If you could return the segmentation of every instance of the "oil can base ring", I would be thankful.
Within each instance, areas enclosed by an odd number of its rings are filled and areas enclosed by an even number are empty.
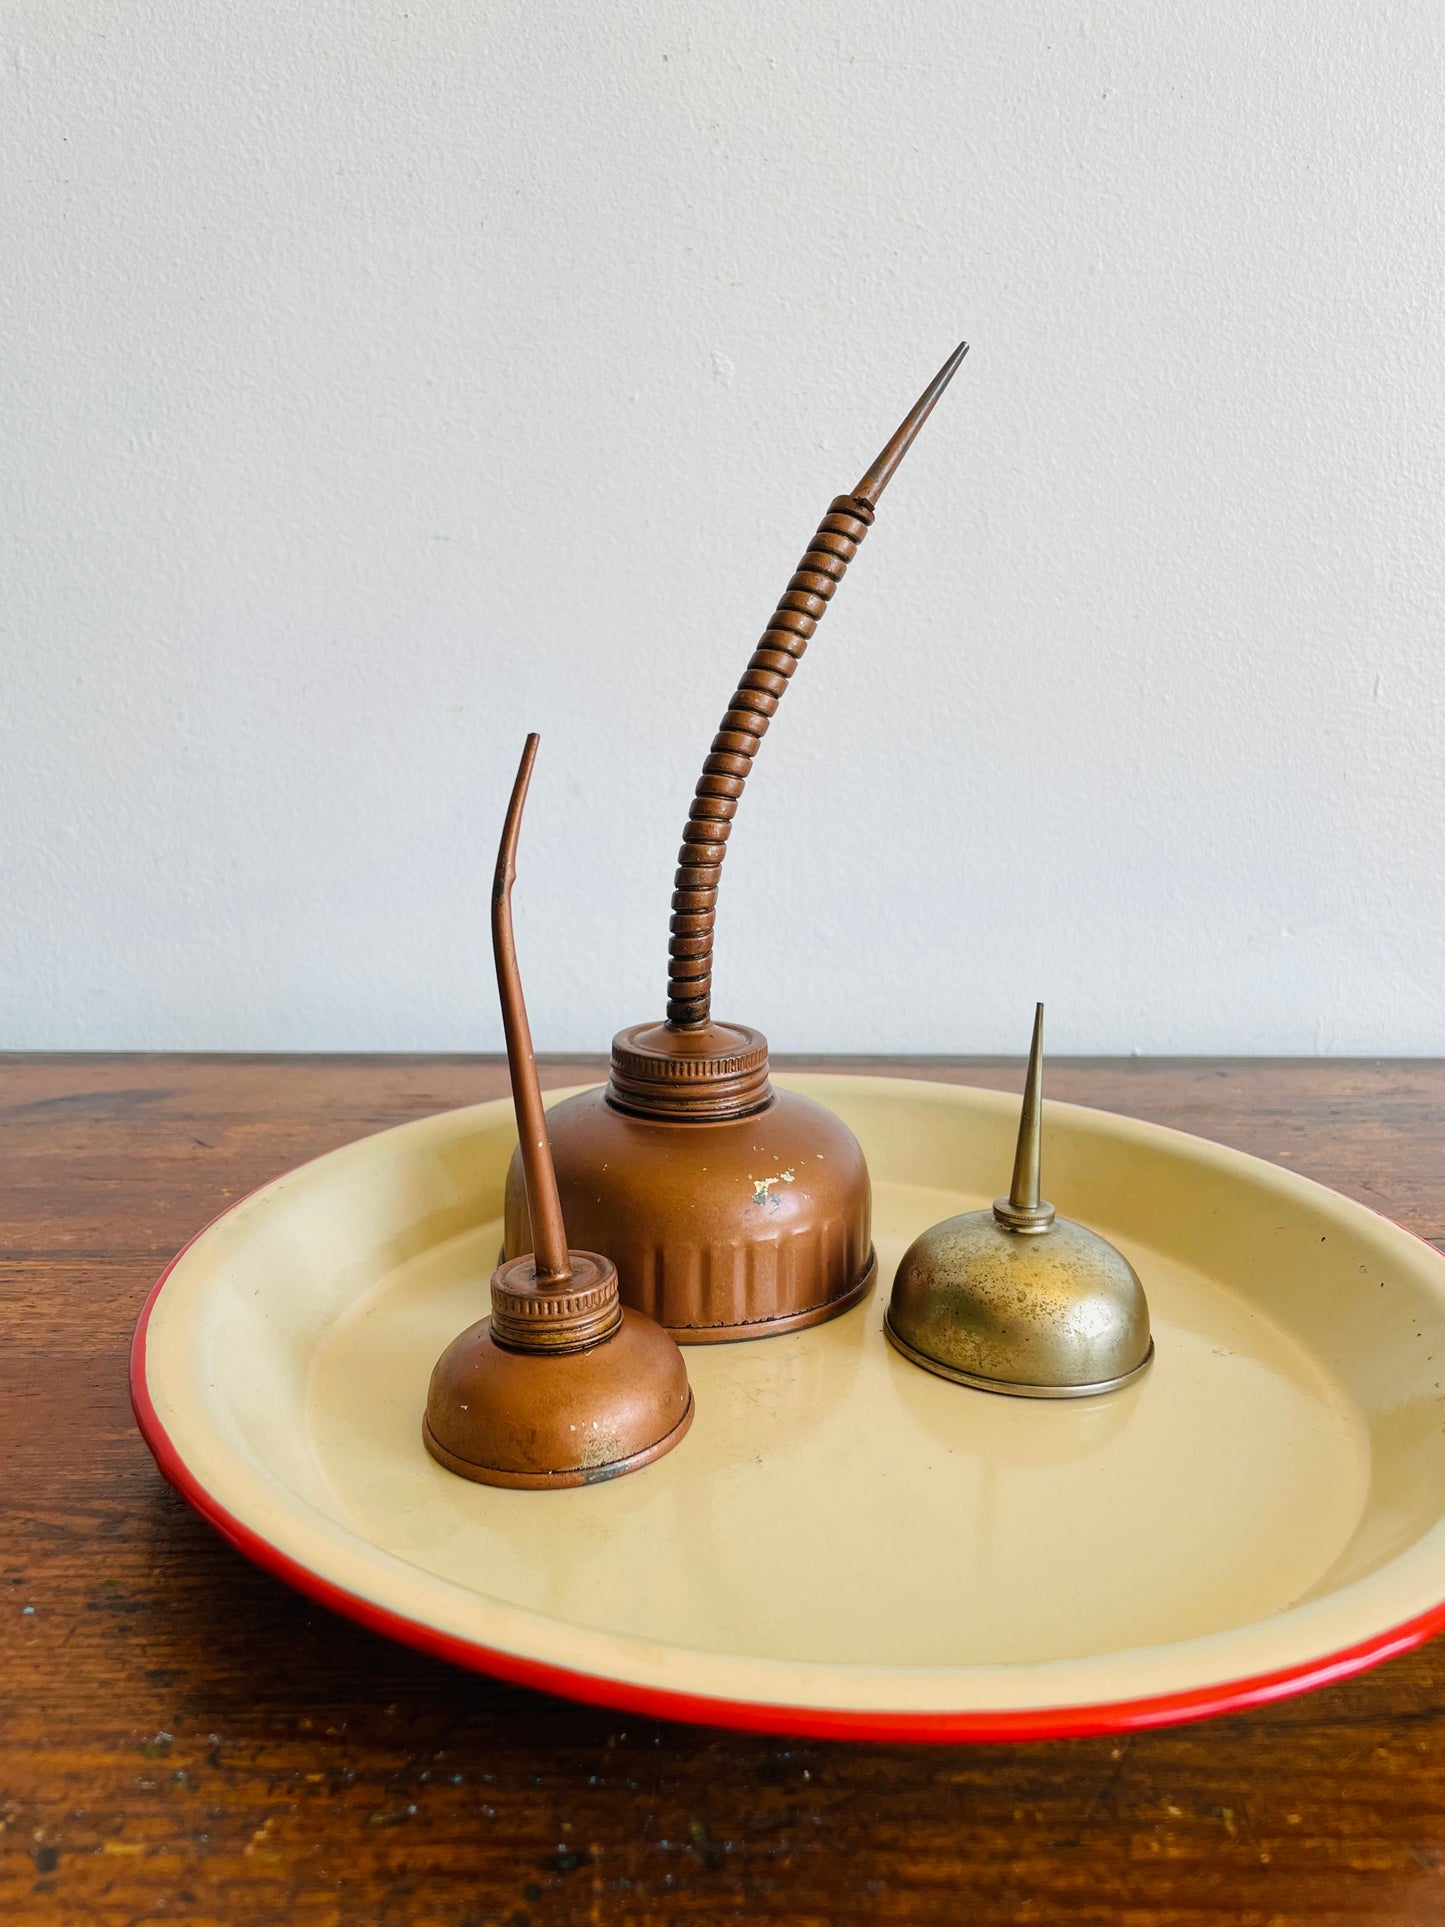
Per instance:
[[[898,1334],[886,1313],[883,1330],[890,1344],[911,1363],[939,1377],[983,1391],[1002,1395],[1041,1399],[1062,1399],[1098,1396],[1118,1390],[1132,1383],[1142,1375],[1153,1360],[1155,1347],[1152,1336],[1147,1351],[1139,1365],[1122,1375],[1111,1379],[1078,1385],[1042,1385],[1003,1380],[969,1372],[938,1360],[916,1349]]]
[[[444,1468],[474,1482],[499,1487],[530,1490],[567,1489],[606,1482],[640,1468],[663,1456],[681,1441],[691,1425],[696,1403],[690,1390],[683,1418],[658,1441],[625,1458],[592,1467],[576,1467],[555,1473],[518,1471],[481,1465],[455,1455],[436,1440],[425,1416],[422,1425],[423,1441],[429,1455]]]

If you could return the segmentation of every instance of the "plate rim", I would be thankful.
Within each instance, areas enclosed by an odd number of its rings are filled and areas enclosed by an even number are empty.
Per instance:
[[[251,1563],[327,1609],[436,1659],[518,1685],[611,1710],[744,1731],[819,1739],[944,1744],[1068,1739],[1137,1732],[1230,1714],[1340,1682],[1419,1647],[1445,1628],[1445,1599],[1356,1642],[1261,1673],[1127,1699],[1020,1708],[889,1709],[813,1706],[701,1694],[575,1669],[444,1630],[340,1585],[294,1557],[230,1510],[192,1469],[166,1428],[149,1390],[146,1364],[149,1323],[169,1279],[196,1242],[272,1184],[334,1154],[328,1150],[262,1182],[203,1225],[170,1259],[145,1297],[131,1341],[128,1362],[130,1402],[137,1426],[164,1479],[190,1507]],[[986,1087],[890,1076],[867,1080],[871,1083],[988,1091]],[[1352,1206],[1414,1239],[1438,1260],[1442,1256],[1428,1241],[1356,1199]],[[1174,1127],[1150,1123],[1148,1129],[1229,1152],[1234,1148]],[[1316,1182],[1252,1154],[1235,1151],[1312,1188]],[[1088,1112],[1098,1108],[1069,1104],[1059,1108]],[[812,1081],[829,1073],[795,1073]],[[1116,1120],[1123,1114],[1099,1110],[1098,1115]]]

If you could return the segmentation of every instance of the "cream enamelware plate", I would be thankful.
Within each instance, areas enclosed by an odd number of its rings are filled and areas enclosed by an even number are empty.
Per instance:
[[[340,1611],[462,1664],[622,1708],[802,1734],[961,1739],[1113,1731],[1221,1711],[1333,1680],[1419,1642],[1445,1622],[1445,1259],[1399,1228],[1300,1176],[1211,1143],[1123,1117],[1053,1103],[1046,1108],[1044,1166],[1054,1204],[1118,1244],[1146,1283],[1158,1353],[1150,1369],[1124,1392],[1082,1401],[1025,1401],[969,1390],[916,1370],[886,1344],[880,1326],[894,1267],[912,1237],[938,1218],[987,1204],[1011,1166],[1017,1098],[953,1086],[847,1075],[777,1079],[833,1107],[859,1135],[872,1173],[880,1287],[832,1323],[778,1338],[687,1350],[697,1418],[684,1445],[641,1473],[587,1488],[545,1493],[491,1489],[450,1476],[423,1451],[421,1425],[429,1370],[447,1341],[485,1311],[515,1124],[507,1101],[442,1114],[364,1139],[286,1175],[229,1210],[179,1256],[154,1291],[137,1331],[131,1378],[138,1421],[164,1473],[247,1554]]]

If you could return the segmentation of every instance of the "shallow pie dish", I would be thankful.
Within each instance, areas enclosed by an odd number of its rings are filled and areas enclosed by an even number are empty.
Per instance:
[[[451,1478],[424,1453],[420,1428],[429,1368],[445,1342],[484,1310],[515,1126],[507,1101],[441,1114],[354,1143],[282,1177],[233,1207],[182,1251],[152,1291],[136,1330],[130,1374],[137,1421],[163,1473],[241,1551],[321,1602],[434,1654],[519,1682],[647,1714],[822,1737],[969,1740],[1123,1731],[1235,1709],[1338,1679],[1422,1642],[1445,1621],[1445,1259],[1398,1227],[1306,1179],[1212,1143],[1122,1117],[1054,1103],[1045,1112],[1045,1162],[1053,1201],[1121,1246],[1148,1288],[1158,1355],[1141,1381],[1105,1399],[1033,1402],[971,1392],[914,1369],[883,1342],[881,1319],[896,1259],[925,1224],[988,1202],[1011,1155],[1018,1101],[1004,1093],[847,1075],[777,1079],[834,1107],[860,1137],[872,1172],[880,1287],[832,1324],[766,1340],[688,1350],[697,1417],[685,1445],[643,1474],[578,1490],[532,1495]]]

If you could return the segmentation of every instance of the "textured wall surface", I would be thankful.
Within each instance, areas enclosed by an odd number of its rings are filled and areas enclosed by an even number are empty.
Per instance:
[[[544,732],[516,903],[539,1048],[601,1048],[618,1024],[661,1014],[671,866],[692,783],[730,688],[808,536],[960,334],[974,351],[899,476],[763,747],[723,878],[715,1007],[791,1048],[1021,1050],[1040,995],[1056,1050],[1445,1051],[1445,517],[1444,15],[1437,0],[1158,0],[536,4],[19,0],[0,15],[0,1044],[66,1047],[497,1047],[485,904],[500,814],[525,729]]]

